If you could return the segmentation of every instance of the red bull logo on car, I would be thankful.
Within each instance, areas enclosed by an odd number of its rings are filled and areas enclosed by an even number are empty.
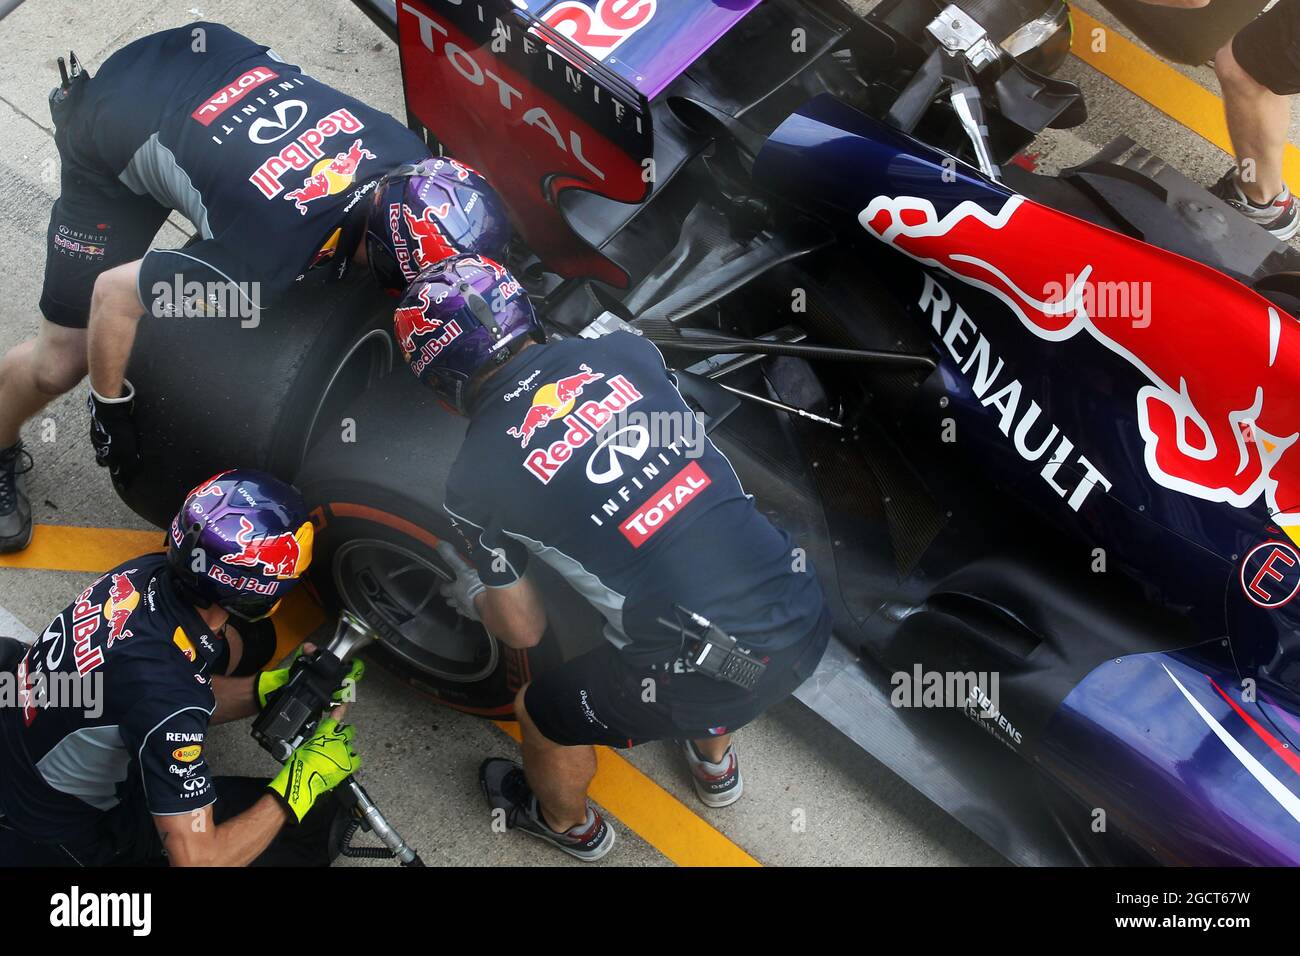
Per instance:
[[[222,556],[223,563],[235,567],[261,568],[264,574],[283,580],[296,579],[306,571],[311,562],[314,536],[314,529],[310,522],[304,524],[297,532],[272,535],[257,535],[255,526],[246,518],[240,515],[240,529],[236,534],[236,542],[242,550]]]
[[[1261,500],[1294,540],[1300,535],[1300,452],[1290,452],[1300,435],[1300,326],[1262,297],[1222,273],[1013,195],[995,212],[966,201],[941,218],[929,200],[913,197],[877,197],[858,218],[871,234],[926,265],[936,267],[999,298],[1034,336],[1056,343],[1084,334],[1138,370],[1149,381],[1136,394],[1136,419],[1145,448],[1144,467],[1160,486],[1209,501],[1248,509]],[[1140,322],[1126,315],[1099,316],[1089,309],[1088,284],[1140,281],[1155,289]],[[1052,237],[1051,255],[1043,255],[1043,236]]]
[[[269,157],[249,176],[249,180],[266,199],[273,199],[286,189],[280,179],[294,171],[303,172],[311,168],[311,175],[303,184],[303,189],[320,187],[309,185],[335,162],[339,165],[327,182],[333,182],[347,175],[348,182],[335,191],[340,191],[351,183],[351,177],[361,158],[376,158],[362,147],[360,139],[356,141],[351,149],[325,161],[327,154],[323,147],[326,141],[339,134],[355,134],[364,129],[365,124],[345,107],[329,114],[276,153]]]
[[[331,160],[323,159],[316,163],[310,176],[304,180],[301,187],[287,193],[284,199],[295,202],[299,214],[307,215],[307,203],[342,192],[351,187],[358,167],[363,159],[376,159],[375,155],[364,147],[362,139],[357,139],[346,152],[340,152]]]

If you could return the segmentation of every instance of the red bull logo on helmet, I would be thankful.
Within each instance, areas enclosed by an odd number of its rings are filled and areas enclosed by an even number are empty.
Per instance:
[[[415,337],[432,333],[442,326],[442,320],[427,318],[427,311],[431,305],[428,285],[422,285],[418,291],[419,305],[396,308],[394,315],[394,325],[396,338],[405,355],[409,357],[416,349]]]
[[[414,273],[418,273],[420,270],[457,254],[455,247],[447,240],[442,231],[441,220],[450,215],[450,202],[435,207],[431,206],[424,209],[419,217],[414,216],[408,207],[401,205],[401,215],[414,246],[412,252],[415,260]]]
[[[339,153],[331,160],[322,159],[313,167],[312,174],[304,180],[301,187],[286,193],[285,200],[294,202],[300,215],[306,215],[308,203],[346,190],[353,184],[357,169],[363,159],[376,159],[375,155],[364,147],[362,139],[357,139],[346,152]]]
[[[443,171],[445,167],[451,167],[451,172],[458,180],[463,182],[468,180],[471,174],[480,175],[477,170],[470,166],[450,157],[438,157],[432,161],[431,170],[435,174]]]
[[[1288,511],[1300,503],[1300,453],[1289,452],[1300,436],[1300,326],[1258,294],[1217,271],[1013,195],[996,213],[966,201],[941,218],[929,200],[913,197],[878,197],[858,216],[869,233],[924,264],[938,268],[999,298],[1034,336],[1057,343],[1084,334],[1140,372],[1149,381],[1136,394],[1136,420],[1145,446],[1144,466],[1158,485],[1205,500],[1247,509],[1262,500],[1291,537],[1300,536],[1300,512]],[[1087,283],[1131,282],[1139,275],[1155,289],[1141,322],[1124,315],[1101,317],[1088,305]],[[1043,237],[1051,237],[1051,254],[1044,254]]]
[[[441,334],[435,339],[424,343],[417,358],[411,364],[412,371],[419,377],[428,366],[447,346],[461,335],[463,330],[458,321],[454,319],[446,323]]]
[[[476,255],[462,257],[458,262],[457,266],[473,266],[492,274],[496,280],[505,280],[509,276],[504,266],[485,256]]]
[[[350,156],[352,151],[340,154],[322,164],[318,162],[327,156],[323,146],[326,140],[341,134],[354,134],[364,129],[365,124],[344,107],[329,114],[299,136],[291,143],[267,159],[249,176],[249,180],[266,199],[273,199],[286,189],[280,180],[288,173],[312,169],[312,175],[302,186],[306,189],[318,173],[334,162],[339,162],[344,170],[350,160],[339,158]],[[353,148],[359,148],[359,139]]]
[[[258,535],[255,526],[245,517],[240,515],[240,529],[236,535],[236,541],[241,550],[222,556],[222,562],[233,567],[261,568],[264,574],[283,580],[297,579],[306,571],[311,562],[314,537],[314,529],[310,522],[305,523],[297,532],[272,535]]]
[[[222,478],[230,474],[231,470],[226,470],[214,476],[192,490],[189,497],[194,500],[201,500],[213,495],[219,499],[223,497],[223,492],[219,484]]]

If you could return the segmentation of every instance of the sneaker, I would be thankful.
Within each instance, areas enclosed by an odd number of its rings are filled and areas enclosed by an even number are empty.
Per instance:
[[[21,441],[6,449],[0,449],[0,553],[21,551],[27,547],[32,537],[32,523],[30,502],[27,494],[26,475],[32,468],[32,460]]]
[[[1300,233],[1300,211],[1290,190],[1286,188],[1268,204],[1261,206],[1248,199],[1241,190],[1235,168],[1228,171],[1210,190],[1213,195],[1227,203],[1246,217],[1282,241],[1288,241]]]
[[[735,803],[743,794],[743,781],[733,743],[729,746],[718,763],[710,763],[699,753],[692,741],[683,741],[684,749],[692,774],[692,778],[697,795],[704,804],[713,808],[721,808]]]
[[[543,820],[537,799],[528,784],[522,767],[514,761],[500,758],[492,758],[484,761],[480,768],[480,784],[492,810],[502,809],[507,812],[507,826],[548,842],[583,862],[594,862],[609,853],[615,842],[615,831],[607,825],[600,813],[588,803],[586,821],[562,833],[555,831]]]

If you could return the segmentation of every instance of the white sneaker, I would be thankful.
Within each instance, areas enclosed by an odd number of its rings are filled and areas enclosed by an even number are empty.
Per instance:
[[[711,763],[698,753],[692,741],[687,740],[681,742],[691,770],[694,787],[698,797],[706,805],[712,808],[721,808],[735,803],[743,794],[743,780],[739,767],[734,744],[729,745],[719,762]]]

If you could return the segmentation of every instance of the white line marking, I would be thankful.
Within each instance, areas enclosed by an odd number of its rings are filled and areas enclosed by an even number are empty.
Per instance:
[[[1165,664],[1161,664],[1173,682],[1204,721],[1229,750],[1282,807],[1298,822],[1300,822],[1300,799],[1286,787],[1217,722],[1176,678]]]
[[[37,636],[30,630],[10,612],[0,605],[0,636],[14,637],[28,644],[33,643]]]

